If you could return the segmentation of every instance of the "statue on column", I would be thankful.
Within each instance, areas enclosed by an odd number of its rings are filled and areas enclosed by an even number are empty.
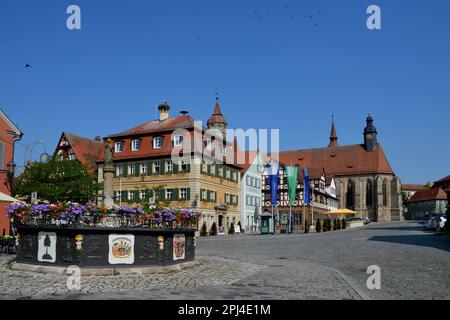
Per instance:
[[[114,145],[112,140],[108,138],[105,142],[104,153],[103,182],[103,186],[104,206],[107,208],[111,208],[114,203],[113,195],[114,173],[115,170],[113,162],[113,151]]]

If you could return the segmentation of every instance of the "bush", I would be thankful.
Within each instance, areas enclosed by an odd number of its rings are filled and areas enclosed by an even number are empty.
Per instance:
[[[336,217],[333,221],[333,230],[337,230],[337,220]]]
[[[231,234],[235,234],[234,226],[234,222],[231,222],[228,233]]]
[[[341,223],[342,225],[342,229],[346,229],[347,223],[345,218],[343,218]]]
[[[320,233],[322,230],[322,228],[321,223],[319,217],[316,222],[316,232]]]
[[[215,222],[214,222],[211,227],[210,235],[212,236],[216,236],[217,234],[217,226]]]
[[[208,235],[206,222],[204,222],[200,232],[200,236],[206,236]]]
[[[341,230],[341,220],[340,219],[336,219],[336,228],[337,230]]]
[[[309,233],[309,230],[310,226],[308,222],[309,221],[305,221],[305,228],[304,233]]]
[[[332,224],[331,219],[327,219],[326,222],[327,220],[327,231],[332,231]]]

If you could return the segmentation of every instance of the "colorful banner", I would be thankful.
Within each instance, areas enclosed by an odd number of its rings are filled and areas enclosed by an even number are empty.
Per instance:
[[[269,177],[269,183],[271,191],[271,201],[272,205],[276,206],[277,204],[278,197],[279,173],[279,164],[273,160],[264,167],[266,167],[266,171]]]
[[[173,259],[174,261],[179,260],[184,260],[185,258],[185,243],[186,243],[184,234],[175,234],[173,240]]]
[[[295,167],[289,166],[286,169],[288,188],[289,202],[291,206],[295,206],[296,193],[298,181],[298,167],[294,166]]]
[[[308,169],[307,168],[303,168],[304,184],[304,194],[305,204],[310,204],[310,186]]]

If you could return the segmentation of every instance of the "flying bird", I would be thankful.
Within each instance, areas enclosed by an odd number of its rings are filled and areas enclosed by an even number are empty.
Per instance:
[[[26,68],[30,68],[33,67],[29,64],[26,64],[25,67]]]

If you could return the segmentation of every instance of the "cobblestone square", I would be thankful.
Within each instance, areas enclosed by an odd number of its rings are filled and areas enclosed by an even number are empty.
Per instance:
[[[423,230],[423,226],[415,222],[400,222],[396,223],[373,223],[361,228],[316,234],[272,235],[242,235],[200,238],[197,248],[197,259],[200,263],[194,267],[166,274],[99,276],[84,276],[81,280],[81,291],[70,291],[67,287],[67,276],[10,270],[9,266],[14,257],[1,256],[0,299],[209,299],[401,299],[450,299],[450,242],[447,235],[438,235]],[[378,265],[381,270],[381,290],[369,290],[366,285],[369,265]]]

